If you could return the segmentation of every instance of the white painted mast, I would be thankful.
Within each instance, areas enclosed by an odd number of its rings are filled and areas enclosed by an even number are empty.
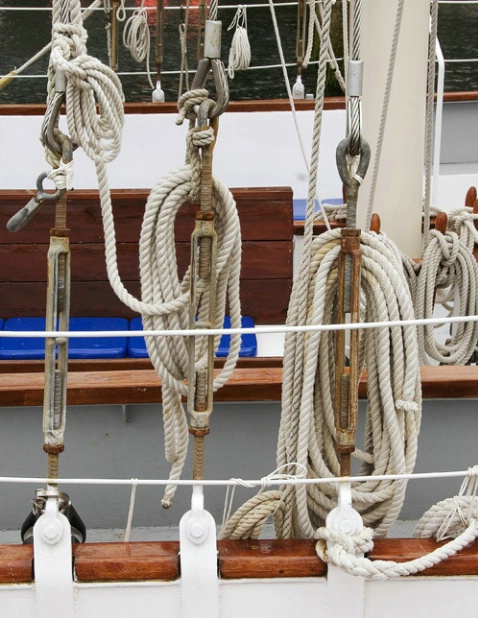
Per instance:
[[[373,212],[377,212],[381,219],[381,228],[404,252],[413,257],[418,257],[421,252],[421,234],[427,75],[428,40],[430,12],[430,0],[405,0],[386,126],[376,187]],[[361,56],[364,62],[363,105],[363,136],[369,142],[372,152],[371,164],[359,194],[358,207],[358,226],[364,228],[372,182],[373,168],[390,57],[390,52],[399,0],[363,0],[361,47]]]

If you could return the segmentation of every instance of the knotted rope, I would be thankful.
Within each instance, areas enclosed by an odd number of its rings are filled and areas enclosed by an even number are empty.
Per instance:
[[[373,547],[373,532],[369,527],[353,535],[348,535],[324,528],[317,531],[318,542],[316,546],[317,552],[322,559],[339,567],[351,574],[371,579],[383,580],[395,577],[412,575],[429,568],[454,555],[475,540],[478,535],[478,506],[476,498],[478,467],[474,466],[464,480],[458,496],[442,501],[426,512],[419,522],[414,533],[414,537],[425,538],[435,537],[438,541],[448,538],[453,539],[427,555],[405,562],[397,563],[393,561],[373,560],[363,557],[363,554],[371,551]]]
[[[372,541],[373,531],[366,528],[362,533],[352,536],[332,532],[328,529],[322,528],[318,533],[319,540],[316,546],[317,553],[321,559],[341,568],[349,574],[363,577],[368,579],[383,580],[391,578],[412,575],[429,568],[454,555],[473,541],[478,534],[478,523],[472,519],[468,528],[455,539],[431,552],[425,556],[405,562],[399,563],[392,561],[379,560],[373,561],[359,555],[371,550],[373,545]]]

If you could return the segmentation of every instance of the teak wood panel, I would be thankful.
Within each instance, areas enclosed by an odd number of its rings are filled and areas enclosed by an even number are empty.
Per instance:
[[[161,381],[153,369],[124,370],[119,369],[112,371],[74,371],[69,374],[67,400],[70,405],[156,403],[161,401]],[[224,387],[215,393],[215,401],[281,401],[282,368],[276,367],[259,367],[236,368],[231,377]],[[478,398],[478,371],[476,367],[437,367],[423,366],[421,370],[422,390],[424,398],[434,399],[447,398]],[[0,407],[15,406],[40,406],[43,402],[44,377],[39,371],[26,373],[0,373]],[[367,381],[364,373],[359,385],[359,398],[366,398]]]
[[[289,279],[292,271],[292,239],[285,241],[247,241],[242,244],[241,279]],[[47,244],[2,244],[0,248],[0,283],[11,282],[44,282],[47,277]],[[79,243],[71,245],[71,281],[107,281],[104,245],[99,243]],[[122,279],[129,281],[137,279],[139,271],[139,247],[133,243],[117,243],[118,268]],[[179,276],[183,276],[190,262],[190,244],[186,242],[176,243],[176,252]]]
[[[241,301],[243,315],[250,315],[259,323],[281,323],[285,321],[292,283],[292,189],[285,187],[234,189],[233,193],[237,203],[242,235]],[[10,216],[19,210],[34,194],[30,191],[0,191],[0,318],[37,316],[45,314],[47,269],[46,262],[50,228],[53,224],[53,207],[45,203],[31,222],[17,233],[9,233],[4,227]],[[71,316],[133,317],[135,314],[121,303],[112,290],[106,275],[102,221],[97,191],[74,191],[69,194],[67,219],[71,232],[70,238],[72,271]],[[126,287],[134,296],[139,296],[139,237],[148,191],[144,190],[112,190],[112,198],[115,220],[119,271]],[[190,261],[190,238],[197,206],[185,203],[180,209],[176,218],[175,230],[176,248],[181,277]]]
[[[291,240],[293,226],[292,209],[292,189],[288,187],[266,187],[264,188],[246,188],[230,189],[237,204],[243,240]],[[45,203],[30,222],[21,230],[15,233],[8,232],[5,227],[8,219],[29,201],[35,195],[34,191],[12,190],[2,190],[0,194],[0,244],[21,243],[48,243],[49,231],[54,222],[54,210],[51,204]],[[98,192],[91,190],[76,190],[68,193],[67,225],[71,232],[71,242],[103,242],[103,227]],[[147,198],[149,194],[148,190],[124,190],[111,191],[117,242],[138,242]],[[193,221],[197,206],[186,202],[180,209],[176,217],[175,232],[177,241],[189,241],[193,225]]]
[[[285,322],[292,283],[292,279],[246,279],[241,282],[240,298],[242,314],[252,316],[258,324],[280,324]],[[130,318],[136,315],[118,299],[108,282],[96,281],[82,281],[73,283],[71,287],[71,304],[70,315],[76,317],[123,317]],[[44,283],[0,283],[0,317],[28,317],[45,315],[46,301],[46,289]],[[139,297],[140,285],[138,281],[124,281],[125,288],[132,294]]]

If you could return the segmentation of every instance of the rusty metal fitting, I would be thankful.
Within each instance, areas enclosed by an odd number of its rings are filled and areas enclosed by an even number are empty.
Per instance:
[[[70,236],[70,229],[68,228],[57,228],[55,227],[50,229],[50,235],[53,236],[64,238],[69,238]]]
[[[195,437],[203,437],[209,434],[210,433],[210,429],[209,427],[201,428],[193,427],[192,424],[189,428],[189,433]]]
[[[52,445],[44,444],[43,447],[44,452],[48,454],[58,454],[63,452],[64,450],[64,446],[63,444],[57,445]]]
[[[215,218],[215,212],[210,210],[208,211],[200,211],[200,210],[196,212],[196,220],[201,221],[213,221]]]

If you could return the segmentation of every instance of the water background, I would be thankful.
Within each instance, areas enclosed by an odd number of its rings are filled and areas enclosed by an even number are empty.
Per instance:
[[[51,7],[51,0],[0,0],[0,75],[4,75],[25,62],[51,40],[51,11],[39,11],[1,10],[1,8],[26,6],[32,8]],[[470,59],[478,57],[478,38],[475,33],[478,22],[478,4],[440,4],[438,37],[446,60],[463,58]],[[281,68],[265,70],[237,71],[234,79],[229,81],[232,100],[282,98],[287,96]],[[276,65],[280,64],[277,46],[272,26],[270,8],[248,8],[248,33],[252,51],[251,66]],[[165,16],[162,88],[168,101],[175,101],[178,95],[179,75],[166,75],[167,71],[178,70],[180,61],[180,49],[178,29],[180,18],[180,10],[165,10]],[[0,92],[0,103],[44,103],[46,90],[46,77],[18,78]],[[448,63],[445,87],[446,91],[478,90],[478,62]],[[293,6],[284,6],[276,0],[275,4],[286,62],[295,62],[297,8]],[[97,11],[85,24],[89,34],[88,52],[108,64],[104,11]],[[151,102],[151,88],[145,75],[121,76],[126,102]],[[223,8],[233,4],[232,0],[220,1],[219,19],[223,22],[222,57],[226,65],[233,31],[227,31],[236,10]],[[197,47],[197,12],[191,9],[187,44],[189,69],[196,67]],[[137,64],[121,42],[123,25],[120,25],[119,73],[145,71],[145,63]],[[48,55],[24,71],[29,75],[45,75],[48,64]],[[314,92],[315,68],[310,67],[303,74],[306,91]],[[149,20],[152,48],[155,38],[155,11],[149,11]],[[155,52],[153,48],[150,55],[153,81],[156,73]],[[181,0],[165,0],[166,7],[181,7]],[[126,7],[136,7],[141,4],[140,0],[126,0]],[[289,67],[290,82],[295,82],[296,68]],[[145,0],[147,6],[156,6],[155,0]],[[327,94],[339,94],[338,90],[331,89]],[[81,3],[86,7],[90,4],[89,0]],[[245,0],[245,4],[253,4],[252,0]]]

